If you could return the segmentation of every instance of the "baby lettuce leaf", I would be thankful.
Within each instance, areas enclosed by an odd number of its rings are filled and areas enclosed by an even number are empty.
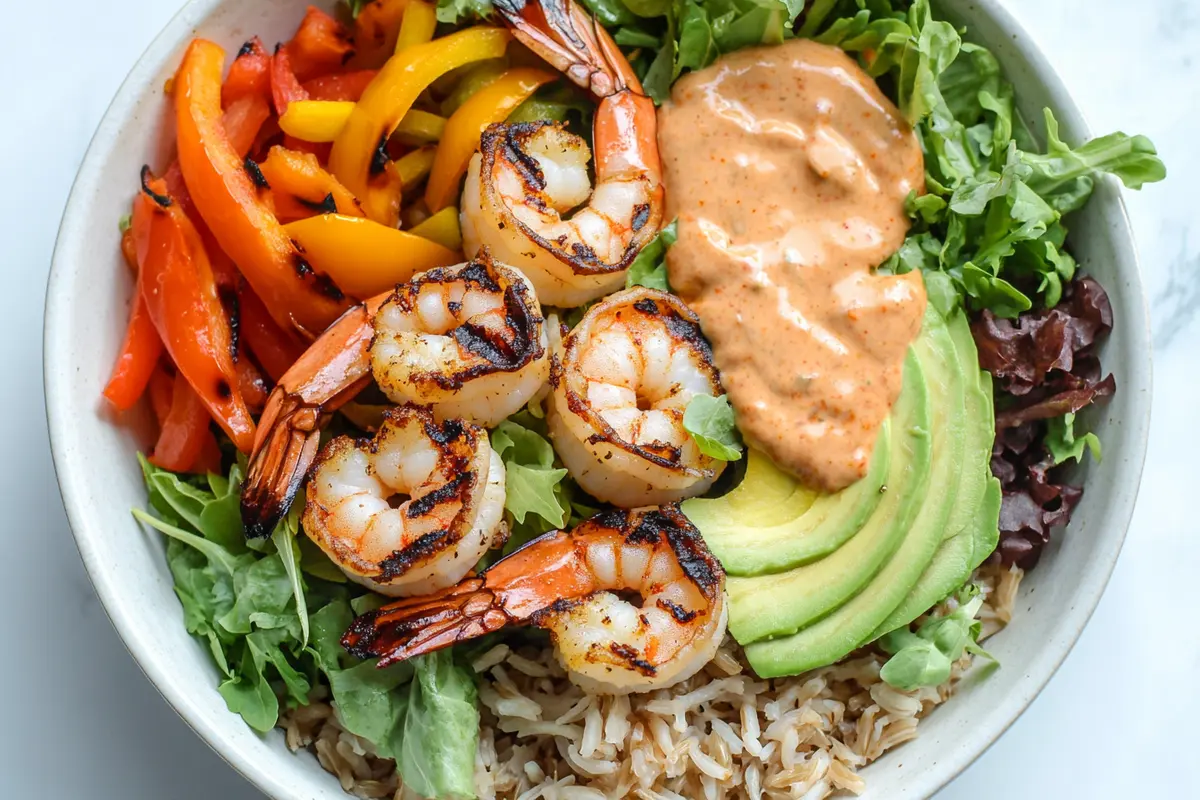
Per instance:
[[[397,764],[406,786],[425,798],[474,797],[474,769],[479,727],[479,714],[476,702],[476,687],[471,670],[458,662],[451,650],[440,650],[413,659],[415,678],[410,682],[400,750],[396,756]]]
[[[395,758],[403,735],[403,722],[408,703],[408,693],[404,688],[413,677],[413,662],[403,662],[381,670],[377,668],[374,660],[357,662],[345,652],[339,641],[355,616],[348,601],[341,599],[329,603],[313,614],[311,650],[328,681],[340,722],[348,731],[372,742],[381,756]]]
[[[327,675],[340,722],[348,731],[375,743],[379,755],[395,759],[406,786],[424,797],[473,797],[474,762],[479,724],[474,680],[469,669],[458,662],[450,651],[441,651],[377,670],[375,661],[354,662],[340,646],[340,638],[353,619],[352,607],[344,599],[331,602],[312,616],[312,651],[320,668]]]
[[[1051,455],[1056,466],[1072,459],[1081,463],[1086,450],[1097,461],[1101,461],[1102,451],[1100,441],[1094,432],[1087,432],[1080,436],[1075,433],[1075,413],[1067,413],[1060,417],[1047,420],[1046,426],[1045,444]]]
[[[915,632],[906,627],[894,631],[880,638],[878,643],[883,650],[893,656],[881,668],[880,677],[888,684],[903,691],[910,691],[919,687],[940,685],[950,678],[953,663],[962,657],[964,650],[996,660],[977,645],[982,623],[975,619],[984,601],[975,586],[970,585],[959,592],[957,609],[944,616],[927,618]]]
[[[666,250],[676,241],[676,223],[673,221],[661,230],[658,235],[645,246],[631,264],[626,276],[626,288],[642,286],[663,291],[670,291],[665,260]]]
[[[506,420],[498,425],[491,433],[492,446],[506,464],[506,510],[517,523],[524,523],[528,515],[535,514],[552,526],[563,525],[570,508],[554,491],[567,475],[566,469],[554,466],[555,454],[549,441],[538,433],[511,420]]]
[[[688,403],[683,419],[684,428],[691,436],[701,451],[707,456],[725,461],[735,461],[741,458],[742,449],[735,422],[734,414],[727,395],[716,397],[705,395],[695,395]]]

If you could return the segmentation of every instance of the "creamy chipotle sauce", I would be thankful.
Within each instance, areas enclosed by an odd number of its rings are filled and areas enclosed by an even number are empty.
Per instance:
[[[909,227],[903,204],[910,191],[923,188],[923,157],[913,131],[868,75],[839,49],[803,39],[776,46],[739,51],[679,80],[659,115],[659,143],[664,163],[668,218],[678,218],[678,240],[666,256],[671,286],[699,315],[744,435],[783,468],[825,490],[841,489],[865,475],[877,434],[899,392],[905,351],[920,329],[926,298],[920,275],[886,276],[871,272],[901,245]]]

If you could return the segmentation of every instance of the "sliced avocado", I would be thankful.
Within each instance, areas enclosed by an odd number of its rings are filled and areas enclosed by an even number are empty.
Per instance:
[[[792,634],[842,606],[864,588],[900,547],[915,511],[920,507],[929,473],[931,453],[931,405],[922,364],[911,350],[905,364],[902,390],[892,412],[889,471],[880,501],[871,517],[847,543],[823,559],[779,574],[751,577],[730,577],[725,584],[730,603],[729,630],[741,644],[773,636]]]
[[[1000,496],[998,481],[991,476],[990,459],[994,434],[994,420],[990,374],[978,368],[978,355],[965,313],[960,310],[953,313],[946,323],[963,376],[965,419],[962,429],[964,438],[956,497],[946,525],[946,534],[933,560],[907,597],[877,629],[872,639],[909,623],[959,588],[983,559],[994,549],[998,530],[997,522]]]
[[[958,367],[957,354],[943,320],[932,308],[927,314],[921,334],[914,343],[905,366],[905,386],[900,399],[908,389],[909,374],[922,374],[909,366],[917,362],[924,373],[932,413],[931,422],[932,455],[926,466],[915,460],[909,467],[922,473],[905,491],[895,515],[906,535],[894,555],[855,596],[830,613],[793,634],[754,642],[745,646],[746,657],[759,676],[770,677],[793,674],[833,663],[868,641],[883,621],[901,604],[928,567],[942,541],[957,485],[965,410],[962,387],[963,371]],[[882,506],[855,538],[863,537],[874,523],[882,524]],[[731,602],[731,622],[738,609],[738,602]],[[775,603],[782,606],[791,602],[777,596]]]
[[[889,447],[900,455],[891,459],[886,482],[875,493],[879,497],[875,512],[849,541],[822,559],[773,575],[726,578],[725,590],[730,600],[730,633],[740,642],[754,642],[758,639],[794,632],[827,614],[858,593],[884,565],[904,540],[905,530],[898,508],[926,473],[918,465],[929,463],[929,407],[918,367],[913,367],[913,378],[918,388],[896,403],[893,425],[889,426]]]
[[[781,572],[823,557],[835,551],[857,533],[879,504],[882,497],[880,490],[888,474],[892,433],[886,420],[878,438],[867,475],[842,491],[829,494],[812,490],[778,467],[761,451],[750,449],[746,473],[741,483],[722,497],[711,499],[694,498],[682,504],[682,511],[698,529],[711,550],[731,576],[750,576]]]

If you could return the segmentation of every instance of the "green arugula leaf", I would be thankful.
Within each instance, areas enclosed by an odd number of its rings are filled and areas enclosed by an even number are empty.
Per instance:
[[[295,610],[301,629],[301,649],[307,645],[310,634],[310,624],[303,584],[300,549],[297,543],[302,503],[294,503],[288,514],[275,529],[271,538],[276,547],[279,559],[283,566],[291,587]]]
[[[726,461],[735,461],[741,458],[742,449],[732,408],[726,395],[715,397],[707,395],[695,395],[688,403],[683,419],[684,427],[696,443],[701,452],[710,457]]]
[[[1164,180],[1166,171],[1151,141],[1143,136],[1131,136],[1118,132],[1095,139],[1073,150],[1060,139],[1058,122],[1049,108],[1044,110],[1048,148],[1046,154],[1022,153],[1022,160],[1033,170],[1029,182],[1030,189],[1047,199],[1058,212],[1065,213],[1080,208],[1090,196],[1096,174],[1108,173],[1116,176],[1130,189],[1140,189],[1144,184]]]
[[[1089,452],[1098,463],[1101,459],[1102,450],[1099,438],[1091,431],[1080,436],[1075,433],[1074,426],[1076,415],[1071,412],[1060,417],[1047,420],[1047,432],[1044,440],[1056,466],[1072,459],[1082,463],[1085,452]]]

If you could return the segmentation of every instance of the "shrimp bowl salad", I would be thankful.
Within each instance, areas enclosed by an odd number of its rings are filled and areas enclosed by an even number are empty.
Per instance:
[[[1014,24],[991,3],[930,5],[926,0],[373,0],[324,5],[196,0],[151,49],[108,113],[69,205],[49,293],[46,394],[57,397],[67,363],[98,363],[65,394],[93,389],[100,410],[83,418],[49,402],[56,463],[82,553],[119,630],[169,701],[240,770],[274,797],[460,798],[926,797],[966,765],[1019,714],[1067,652],[1102,591],[1130,514],[1144,447],[1148,384],[1143,308],[1116,185],[1137,189],[1166,175],[1150,141],[1121,133],[1092,138],[1038,56],[1013,43]],[[114,253],[110,273],[84,277],[74,264],[104,246]]]

